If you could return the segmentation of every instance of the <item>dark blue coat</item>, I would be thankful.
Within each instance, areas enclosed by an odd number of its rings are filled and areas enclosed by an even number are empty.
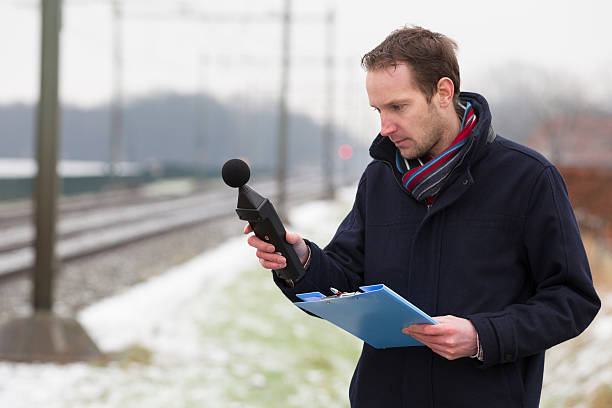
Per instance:
[[[351,407],[538,407],[541,390],[545,350],[582,332],[596,315],[601,304],[594,289],[586,255],[564,183],[557,169],[538,153],[501,137],[487,139],[491,116],[486,100],[478,94],[463,93],[461,98],[471,101],[479,120],[472,133],[477,139],[460,166],[456,168],[430,209],[413,199],[399,183],[399,174],[392,165],[395,146],[385,137],[378,136],[369,150],[373,158],[360,180],[354,206],[327,247],[323,250],[311,242],[312,262],[305,278],[292,288],[277,280],[279,287],[294,302],[296,293],[318,291],[329,293],[329,286],[352,292],[362,285],[384,283],[432,316],[453,315],[469,319],[475,326],[484,350],[484,363],[466,357],[449,362],[425,347],[411,347],[377,350],[365,344],[351,383],[350,396]]]

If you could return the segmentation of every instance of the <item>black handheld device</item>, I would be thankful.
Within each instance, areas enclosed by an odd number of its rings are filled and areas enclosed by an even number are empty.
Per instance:
[[[274,245],[276,251],[280,253],[286,260],[288,265],[284,268],[274,271],[279,278],[283,279],[291,286],[305,275],[305,270],[292,245],[286,241],[286,231],[278,215],[271,202],[246,185],[250,177],[250,170],[248,164],[239,159],[231,159],[225,163],[222,169],[222,176],[225,183],[231,187],[239,188],[236,212],[241,220],[248,221],[257,237]]]

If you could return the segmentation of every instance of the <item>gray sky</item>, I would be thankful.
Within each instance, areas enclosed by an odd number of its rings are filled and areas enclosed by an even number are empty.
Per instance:
[[[533,67],[549,75],[544,88],[566,87],[568,82],[582,86],[588,98],[605,101],[612,92],[612,48],[608,43],[612,33],[610,2],[601,0],[562,1],[433,1],[352,0],[348,1],[292,0],[296,21],[292,29],[293,59],[289,106],[318,118],[324,115],[324,73],[322,61],[325,41],[325,27],[319,18],[328,7],[335,7],[337,15],[335,93],[338,121],[353,123],[356,112],[363,115],[368,104],[363,87],[364,72],[359,67],[359,57],[383,40],[389,32],[406,24],[414,24],[447,34],[459,43],[458,56],[462,72],[462,89],[491,94],[503,92],[511,83],[516,67]],[[186,0],[124,0],[123,43],[123,91],[127,99],[155,92],[170,91],[190,93],[207,91],[231,101],[239,95],[252,104],[271,103],[277,95],[280,46],[280,24],[274,21],[250,23],[212,21],[192,18],[198,13],[214,16],[254,14],[259,15],[282,10],[282,0],[237,1],[225,2]],[[112,17],[110,0],[65,0],[62,51],[61,97],[64,102],[89,106],[108,102],[112,94]],[[0,104],[35,101],[38,95],[39,29],[38,1],[0,0]],[[368,119],[357,123],[373,131],[376,125]],[[187,10],[183,17],[177,17],[177,10]]]

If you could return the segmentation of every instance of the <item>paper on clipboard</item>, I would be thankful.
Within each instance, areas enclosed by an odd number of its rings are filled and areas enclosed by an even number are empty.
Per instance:
[[[295,305],[332,323],[359,338],[373,347],[377,349],[410,346],[422,346],[422,344],[410,336],[402,333],[402,329],[412,324],[438,324],[435,320],[405,299],[383,284],[359,287],[364,292],[346,296],[326,297],[318,292],[311,292],[296,295],[304,302],[294,302]]]

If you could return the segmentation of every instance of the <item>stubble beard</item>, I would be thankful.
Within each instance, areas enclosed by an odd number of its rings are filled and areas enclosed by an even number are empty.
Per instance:
[[[405,158],[409,160],[426,157],[431,158],[435,156],[432,151],[443,138],[444,132],[444,127],[440,117],[432,106],[430,104],[429,113],[429,119],[424,129],[421,143],[417,143],[413,138],[415,145],[414,149],[404,152],[400,150],[400,154]]]

